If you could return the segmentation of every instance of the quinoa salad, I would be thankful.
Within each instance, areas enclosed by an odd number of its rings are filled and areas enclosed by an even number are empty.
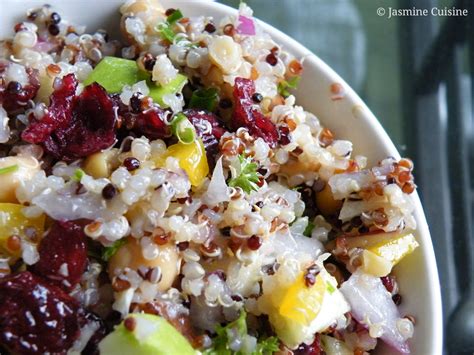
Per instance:
[[[304,58],[295,58],[264,32],[245,2],[234,15],[216,19],[206,15],[187,17],[186,8],[165,9],[156,0],[128,0],[116,14],[122,35],[113,37],[101,28],[95,32],[71,22],[49,5],[29,10],[0,46],[0,354],[301,354],[356,355],[369,354],[382,342],[400,353],[410,353],[408,342],[415,330],[415,318],[399,311],[403,293],[392,273],[394,266],[418,247],[411,195],[415,189],[411,160],[388,157],[374,166],[368,166],[366,157],[352,154],[352,142],[339,138],[313,114],[297,104],[293,92],[304,73]],[[343,99],[343,87],[336,83],[327,88],[335,101]]]

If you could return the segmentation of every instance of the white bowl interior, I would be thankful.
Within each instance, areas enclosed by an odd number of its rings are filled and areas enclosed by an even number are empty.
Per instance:
[[[388,156],[400,157],[396,148],[376,118],[353,90],[330,67],[304,47],[289,37],[271,26],[261,22],[266,31],[281,45],[296,56],[304,59],[304,74],[296,94],[297,102],[307,110],[314,113],[324,124],[336,133],[338,137],[353,141],[355,149],[353,153],[367,155],[370,165]],[[416,206],[415,217],[418,225],[417,236],[420,246],[414,253],[404,259],[395,269],[403,298],[401,313],[413,315],[417,320],[414,337],[410,342],[413,355],[441,354],[442,344],[442,324],[441,301],[437,269],[430,234],[418,195],[414,194],[413,198]],[[116,34],[119,21],[118,8],[123,0],[108,0],[104,1],[90,0],[65,1],[57,0],[2,0],[2,6],[0,10],[0,38],[11,37],[14,24],[24,17],[26,10],[42,5],[46,2],[54,6],[63,17],[78,24],[85,24],[89,30],[104,28]],[[206,14],[219,18],[236,11],[224,5],[202,0],[163,0],[164,7],[179,7],[189,16]],[[330,84],[339,83],[344,87],[345,93],[343,100],[331,101]],[[377,349],[378,354],[392,354],[391,350],[382,346]]]

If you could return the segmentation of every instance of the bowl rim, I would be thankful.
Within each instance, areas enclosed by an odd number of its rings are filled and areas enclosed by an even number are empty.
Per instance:
[[[256,17],[260,27],[278,43],[283,45],[287,51],[298,57],[303,57],[304,61],[317,68],[333,81],[341,83],[345,90],[345,99],[352,104],[362,107],[361,113],[379,138],[388,154],[398,159],[400,155],[392,141],[378,120],[365,103],[349,85],[327,64],[314,53],[297,41],[278,29]],[[417,235],[421,240],[420,247],[423,251],[426,268],[431,271],[427,275],[429,288],[426,292],[431,293],[431,301],[430,308],[433,312],[431,324],[429,330],[431,348],[438,354],[442,354],[443,331],[441,293],[435,256],[429,229],[418,193],[412,194],[415,208],[414,213],[417,223]],[[237,9],[211,0],[158,0],[162,5],[170,4],[195,5],[199,4],[204,9],[208,8],[215,12],[219,12],[224,16],[237,14]],[[63,2],[59,0],[27,0],[23,1],[15,0],[4,0],[3,8],[9,5],[27,10],[33,6],[40,6],[47,3],[64,8],[73,7],[74,3],[81,0]],[[122,4],[127,0],[108,0],[103,2],[109,6]],[[0,26],[0,40],[3,37],[1,33],[4,26]],[[86,0],[82,3],[93,3],[94,0]],[[0,18],[4,16],[0,13]]]

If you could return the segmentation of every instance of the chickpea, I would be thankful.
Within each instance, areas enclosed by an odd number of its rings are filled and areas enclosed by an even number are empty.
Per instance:
[[[109,275],[113,276],[115,270],[123,269],[127,267],[134,270],[138,270],[141,267],[160,267],[162,276],[161,280],[158,284],[158,289],[161,291],[165,291],[170,288],[175,279],[179,273],[179,258],[176,246],[169,244],[159,246],[159,254],[157,258],[152,260],[148,260],[143,257],[141,246],[138,239],[129,238],[126,244],[121,247],[112,257],[109,262],[108,269]]]
[[[0,169],[11,166],[18,165],[18,170],[0,175],[0,202],[17,202],[16,193],[16,189],[20,183],[20,181],[24,182],[30,180],[36,172],[40,170],[40,164],[34,157],[13,156],[0,158]]]
[[[105,178],[109,177],[113,169],[119,166],[120,164],[117,158],[118,154],[118,149],[114,148],[112,149],[103,151],[95,153],[87,157],[84,162],[83,168],[86,173],[96,178]]]

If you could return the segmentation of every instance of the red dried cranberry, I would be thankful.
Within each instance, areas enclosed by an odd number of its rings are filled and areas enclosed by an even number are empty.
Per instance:
[[[184,113],[188,118],[195,128],[197,134],[201,139],[207,152],[211,154],[217,153],[219,141],[221,137],[226,131],[221,124],[218,119],[216,115],[210,112],[203,110],[192,109],[184,110]]]
[[[56,286],[50,285],[37,276],[27,271],[0,279],[0,345],[6,348],[9,352],[17,354],[42,354],[47,353],[66,354],[80,334],[80,328],[85,323],[84,314],[77,301]]]
[[[78,283],[85,270],[87,263],[87,258],[86,237],[83,231],[84,223],[74,222],[55,222],[47,234],[41,241],[38,249],[40,258],[38,262],[31,267],[31,271],[49,280],[54,284],[68,290]]]
[[[308,345],[303,343],[299,345],[297,349],[293,350],[294,355],[322,355],[325,353],[321,345],[320,338],[319,334],[316,334],[315,339],[312,344]]]
[[[26,71],[28,75],[28,84],[18,87],[19,83],[15,82],[10,82],[7,87],[0,87],[0,103],[9,115],[13,115],[24,112],[28,107],[28,102],[35,97],[40,86],[37,76],[38,74],[37,70],[27,68]]]
[[[27,142],[36,144],[41,143],[47,152],[59,159],[70,161],[84,157],[111,146],[115,141],[114,127],[115,123],[115,108],[114,103],[108,95],[103,87],[96,83],[87,86],[79,96],[74,95],[78,83],[73,73],[62,78],[60,87],[55,90],[50,98],[51,103],[48,109],[48,113],[39,121],[32,122],[22,133],[22,139]]]
[[[123,127],[127,130],[125,132],[121,132],[124,137],[129,135],[131,131],[139,136],[143,135],[150,139],[161,139],[169,137],[171,133],[169,126],[164,123],[170,113],[169,112],[158,107],[154,107],[151,109],[137,113],[132,111],[131,107],[125,106],[121,106],[119,113],[123,118],[125,123]]]
[[[267,118],[263,115],[258,106],[254,104],[252,97],[255,93],[255,85],[253,80],[238,77],[235,80],[233,95],[235,100],[235,106],[232,124],[234,130],[240,127],[246,127],[252,136],[260,137],[266,141],[271,147],[275,147],[278,140],[278,132],[275,125]]]

